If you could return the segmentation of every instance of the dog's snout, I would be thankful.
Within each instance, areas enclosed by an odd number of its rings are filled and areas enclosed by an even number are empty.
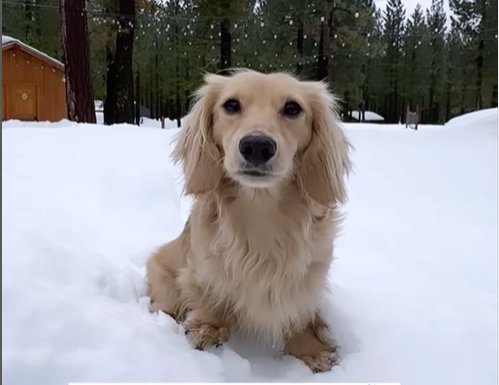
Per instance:
[[[240,140],[239,147],[240,152],[244,159],[250,163],[255,166],[259,166],[266,163],[275,155],[277,146],[275,141],[271,138],[267,136],[263,135],[249,135],[244,137]]]

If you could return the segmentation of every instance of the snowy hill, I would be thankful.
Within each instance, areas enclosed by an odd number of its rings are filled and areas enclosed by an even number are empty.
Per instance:
[[[312,375],[300,361],[246,341],[233,341],[227,346],[205,352],[191,350],[180,327],[168,315],[148,313],[143,266],[151,250],[178,235],[188,214],[190,200],[180,197],[181,181],[178,171],[169,161],[170,142],[176,130],[129,126],[78,125],[70,122],[42,123],[4,122],[2,132],[3,234],[3,385],[39,384],[58,385],[73,381],[389,381],[411,385],[472,384],[491,385],[497,381],[497,108],[459,117],[442,126],[421,126],[417,132],[400,126],[345,125],[347,134],[357,149],[353,156],[355,171],[349,181],[350,201],[345,208],[346,218],[330,277],[334,290],[328,317],[341,350],[340,364],[327,374]]]

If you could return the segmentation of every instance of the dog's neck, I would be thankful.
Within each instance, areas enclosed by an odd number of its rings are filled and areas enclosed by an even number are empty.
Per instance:
[[[301,204],[308,205],[312,203],[301,190],[296,178],[288,178],[275,183],[270,186],[265,188],[244,186],[233,180],[225,177],[217,188],[216,194],[219,198],[219,204],[224,205],[239,200],[250,206],[260,203],[270,206],[278,206],[284,204],[291,199],[295,203],[299,201]]]
[[[309,227],[311,222],[325,217],[331,209],[317,204],[305,195],[300,188],[296,179],[290,178],[275,184],[269,188],[254,188],[242,186],[237,182],[226,177],[216,190],[206,196],[206,202],[209,202],[211,216],[214,218],[222,216],[230,218],[233,226],[241,231],[255,232],[266,231],[267,224],[274,226],[282,220],[282,224],[285,228],[292,224],[298,227]],[[275,233],[275,227],[270,233]]]

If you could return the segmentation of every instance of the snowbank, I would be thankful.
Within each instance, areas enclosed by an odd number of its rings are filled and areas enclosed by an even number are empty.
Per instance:
[[[345,209],[347,215],[330,278],[335,292],[329,304],[328,319],[341,349],[341,360],[331,373],[313,375],[297,360],[248,342],[236,340],[221,348],[205,352],[191,350],[180,327],[166,315],[148,313],[143,264],[151,251],[180,232],[190,207],[190,200],[180,197],[181,178],[169,159],[174,131],[149,127],[80,125],[65,121],[56,124],[44,123],[4,122],[2,131],[3,241],[3,383],[8,385],[36,383],[55,385],[76,381],[397,381],[405,385],[458,384],[495,384],[497,380],[497,110],[489,110],[454,120],[444,127],[423,127],[417,131],[374,125],[344,125],[356,151],[353,156],[355,171],[349,180],[350,200]]]
[[[372,122],[376,121],[383,122],[384,118],[380,115],[372,111],[364,111],[364,117],[366,121],[372,121]],[[355,110],[353,111],[352,112],[352,118],[358,121],[361,121],[362,115],[362,111]]]

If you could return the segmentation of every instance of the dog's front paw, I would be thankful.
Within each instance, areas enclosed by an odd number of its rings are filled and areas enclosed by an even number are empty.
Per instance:
[[[228,340],[229,334],[228,330],[225,326],[220,327],[216,327],[209,324],[200,324],[195,327],[191,327],[187,326],[185,329],[185,333],[188,339],[194,348],[198,350],[203,350],[208,347],[215,346],[217,347]]]
[[[335,351],[325,350],[311,355],[298,357],[315,373],[326,372],[331,370],[333,366],[337,363],[337,355]]]

